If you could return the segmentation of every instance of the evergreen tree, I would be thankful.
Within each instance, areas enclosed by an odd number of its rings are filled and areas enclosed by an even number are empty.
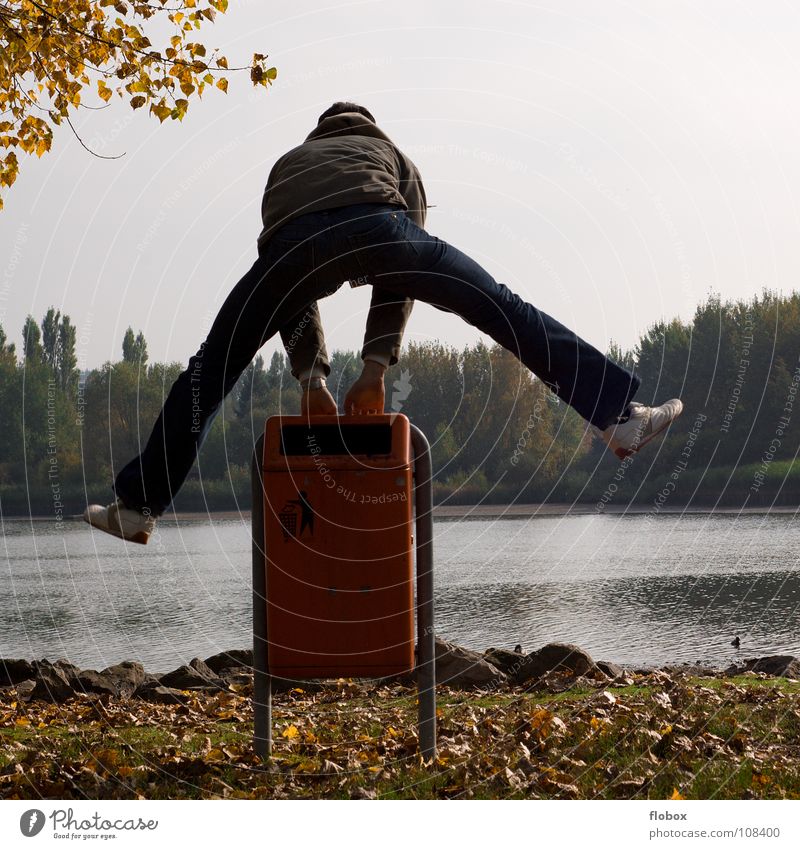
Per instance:
[[[77,387],[79,376],[77,367],[76,344],[76,328],[72,324],[69,316],[65,315],[59,327],[59,354],[57,371],[60,385],[65,392],[70,392]]]
[[[44,317],[41,324],[43,356],[45,362],[53,372],[57,372],[59,361],[59,347],[60,337],[59,333],[60,323],[60,311],[56,311],[54,307],[50,307]]]
[[[23,348],[24,358],[26,366],[30,366],[35,363],[38,364],[43,361],[43,352],[40,329],[33,316],[28,315],[23,328]]]
[[[128,327],[124,335],[122,346],[123,356],[123,361],[132,365],[139,367],[144,367],[148,360],[147,346],[144,335],[141,331],[135,336],[131,327]]]

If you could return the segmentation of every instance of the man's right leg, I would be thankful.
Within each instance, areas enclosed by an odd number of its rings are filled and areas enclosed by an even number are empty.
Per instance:
[[[222,306],[205,341],[171,388],[144,450],[118,473],[114,485],[115,493],[124,506],[90,507],[84,517],[90,523],[123,537],[146,543],[154,518],[165,512],[186,478],[223,401],[262,345],[283,326],[319,296],[312,263],[305,278],[298,271],[297,263],[282,265],[276,261],[275,251],[266,249],[234,288]]]

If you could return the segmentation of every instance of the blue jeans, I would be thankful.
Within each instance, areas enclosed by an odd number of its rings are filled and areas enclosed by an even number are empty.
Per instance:
[[[517,296],[461,251],[421,229],[398,206],[371,203],[340,207],[299,216],[282,226],[261,250],[253,266],[235,286],[221,308],[206,339],[172,387],[142,454],[126,465],[117,476],[113,489],[126,505],[158,516],[166,510],[185,479],[220,406],[256,353],[280,329],[296,321],[300,332],[310,304],[336,291],[346,281],[371,284],[458,315],[512,353],[583,418],[603,429],[621,415],[639,387],[639,379],[607,358],[560,323]]]

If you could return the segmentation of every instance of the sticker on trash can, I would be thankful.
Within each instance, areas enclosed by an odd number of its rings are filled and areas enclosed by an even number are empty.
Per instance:
[[[307,492],[303,490],[298,492],[298,499],[287,500],[278,515],[285,543],[292,539],[299,539],[307,529],[310,536],[314,533],[314,512],[308,500]]]

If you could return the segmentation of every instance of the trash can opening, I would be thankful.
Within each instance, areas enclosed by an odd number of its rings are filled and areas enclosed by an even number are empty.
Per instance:
[[[360,455],[364,456],[389,455],[392,451],[392,428],[390,424],[365,424],[295,424],[281,426],[281,454],[285,456],[309,456],[319,454],[330,456],[343,455]]]

